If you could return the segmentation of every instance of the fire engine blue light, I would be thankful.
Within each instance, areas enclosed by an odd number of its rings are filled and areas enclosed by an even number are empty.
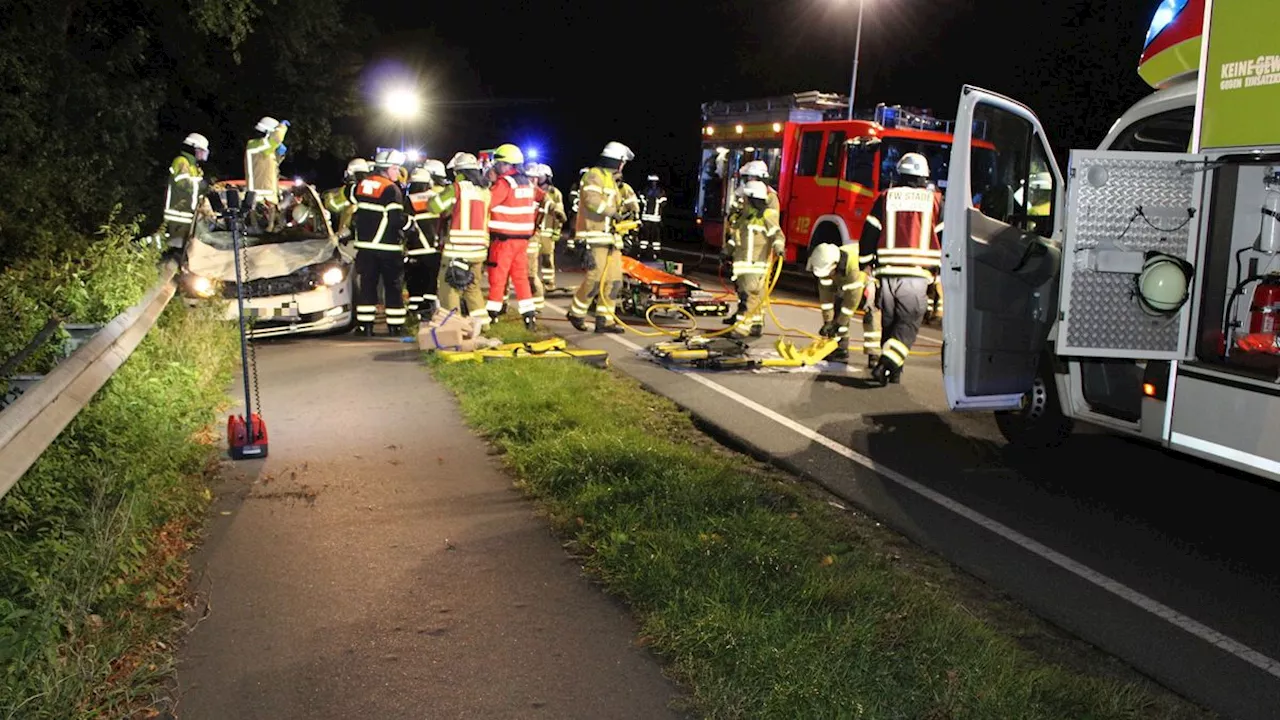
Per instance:
[[[1154,14],[1144,42],[1144,48],[1150,45],[1153,40],[1170,24],[1174,21],[1187,4],[1188,0],[1161,0]]]
[[[536,160],[539,154],[537,148],[530,148],[526,150],[525,154],[528,159]]]

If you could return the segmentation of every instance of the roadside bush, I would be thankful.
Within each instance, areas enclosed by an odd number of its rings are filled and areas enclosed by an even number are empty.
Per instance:
[[[146,703],[167,670],[166,637],[176,628],[185,581],[185,553],[190,521],[197,516],[208,493],[201,478],[216,450],[216,434],[207,431],[216,411],[223,406],[237,355],[234,330],[213,307],[188,308],[175,299],[130,358],[0,503],[0,718],[49,719],[128,716],[128,710]],[[69,321],[104,322],[139,300],[156,279],[155,254],[132,247],[133,225],[110,222],[97,239],[76,244],[51,259],[24,263],[0,274],[0,305],[17,317],[16,327],[0,329],[0,353],[12,353],[33,335],[52,312]],[[44,370],[54,359],[47,350],[31,366]]]

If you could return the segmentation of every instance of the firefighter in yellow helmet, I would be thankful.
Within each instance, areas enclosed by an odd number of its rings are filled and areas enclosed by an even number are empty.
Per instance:
[[[574,225],[576,242],[585,247],[584,260],[585,277],[574,294],[568,317],[571,324],[581,332],[589,329],[584,320],[594,299],[596,303],[595,333],[620,333],[625,331],[617,324],[615,313],[616,300],[622,288],[621,239],[614,232],[614,223],[623,213],[619,190],[615,177],[634,156],[629,147],[617,142],[611,142],[606,145],[596,163],[583,176],[579,190],[579,206]]]
[[[818,294],[823,321],[819,334],[823,337],[839,339],[838,349],[827,357],[833,360],[847,360],[850,326],[860,305],[863,306],[863,339],[864,349],[873,364],[879,360],[879,316],[867,306],[868,295],[864,292],[869,276],[859,268],[859,247],[856,242],[842,246],[826,243],[818,244],[809,256],[807,267],[819,280]]]
[[[763,161],[755,160],[744,164],[738,173],[742,181],[736,190],[727,221],[728,232],[724,251],[732,260],[732,278],[739,291],[739,307],[730,320],[735,325],[734,334],[760,337],[763,333],[763,318],[762,305],[767,273],[771,256],[781,256],[785,249],[785,239],[780,227],[780,203],[776,192],[764,182],[768,177],[768,169]]]
[[[255,193],[255,205],[252,224],[271,232],[283,226],[279,214],[280,199],[279,194],[279,165],[288,148],[283,142],[290,124],[288,120],[280,121],[268,116],[260,119],[254,127],[261,135],[248,141],[244,157],[246,190]]]

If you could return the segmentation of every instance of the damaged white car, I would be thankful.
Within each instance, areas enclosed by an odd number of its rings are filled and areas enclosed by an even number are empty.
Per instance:
[[[353,305],[354,289],[354,250],[340,243],[331,228],[330,219],[313,187],[281,181],[283,229],[274,233],[250,231],[242,237],[245,310],[251,319],[250,334],[256,338],[301,334],[318,334],[348,331],[354,321]],[[226,302],[226,318],[237,319],[237,283],[231,233],[220,219],[213,222],[198,222],[195,236],[188,242],[182,260],[180,289],[190,303],[218,296]],[[229,181],[214,187],[217,192],[239,191],[244,182]]]

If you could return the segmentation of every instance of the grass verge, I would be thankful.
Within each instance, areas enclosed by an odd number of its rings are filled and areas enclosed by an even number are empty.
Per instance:
[[[710,442],[676,406],[618,375],[572,362],[510,362],[431,364],[434,375],[457,394],[466,419],[504,451],[524,490],[542,501],[556,528],[571,539],[590,573],[632,605],[642,626],[642,640],[666,658],[671,674],[690,689],[692,709],[707,718],[1014,718],[1207,718],[1203,711],[1054,632],[860,514],[833,509],[813,488]],[[499,323],[489,333],[510,342],[530,339],[522,330]]]
[[[209,426],[224,403],[236,357],[235,332],[212,307],[189,309],[175,299],[134,353],[0,504],[0,718],[52,719],[144,716],[172,668],[170,644],[179,627],[186,584],[186,553],[208,495],[204,479],[215,456],[218,436]]]

